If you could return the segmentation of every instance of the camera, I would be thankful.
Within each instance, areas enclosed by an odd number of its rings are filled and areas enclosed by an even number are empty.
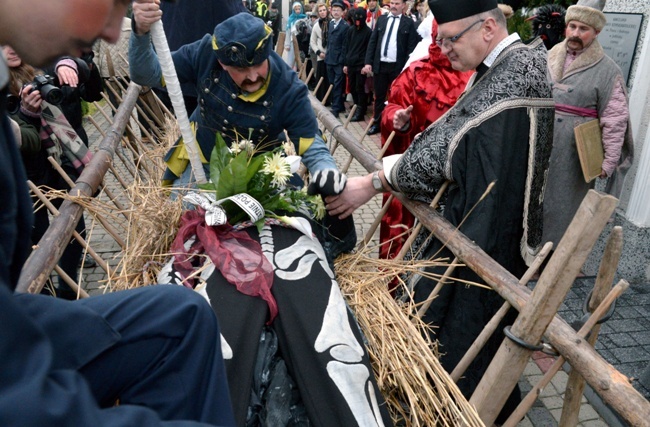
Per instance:
[[[59,105],[63,100],[63,94],[60,88],[57,87],[53,84],[55,79],[51,76],[46,74],[47,75],[42,75],[36,76],[32,82],[27,85],[31,85],[32,90],[37,90],[40,92],[42,99],[50,104],[55,105]]]
[[[21,100],[19,96],[14,95],[10,94],[7,94],[6,104],[7,108],[7,112],[12,115],[17,114],[20,108],[20,104]]]

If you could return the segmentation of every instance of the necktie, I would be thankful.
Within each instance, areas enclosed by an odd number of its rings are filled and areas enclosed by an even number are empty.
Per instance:
[[[394,26],[396,20],[394,19],[397,18],[393,15],[389,16],[392,20],[389,29],[384,48],[383,56],[385,57],[387,56],[388,48],[390,41],[390,40]]]

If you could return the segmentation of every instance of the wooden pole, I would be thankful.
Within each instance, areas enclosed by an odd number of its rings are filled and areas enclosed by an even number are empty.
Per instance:
[[[449,265],[440,279],[434,288],[423,302],[418,310],[416,316],[421,319],[429,308],[432,302],[437,296],[444,285],[448,283],[447,280],[453,273],[458,265],[458,259],[456,256]]]
[[[599,194],[591,190],[583,200],[573,219],[541,276],[528,302],[521,311],[511,329],[512,334],[527,343],[534,345],[538,344],[551,320],[555,315],[591,250],[599,235],[616,207],[618,200],[612,196]],[[480,417],[486,425],[492,425],[523,372],[533,350],[518,345],[509,339],[505,339],[470,399],[470,403],[475,406]]]
[[[60,215],[53,220],[39,243],[39,247],[34,250],[23,266],[16,291],[21,292],[39,293],[62,254],[83,212],[83,207],[66,199],[60,209]],[[119,143],[123,132],[139,94],[140,87],[131,82],[123,103],[115,116],[114,123],[107,134],[102,140],[90,163],[86,166],[77,181],[71,193],[91,197],[95,192],[103,178],[114,155],[116,147]]]
[[[93,249],[83,237],[75,230],[72,235],[80,244],[91,256],[103,270],[107,273],[109,272],[109,267],[104,261]],[[31,190],[52,214],[55,217],[59,215],[60,213],[56,207],[52,204],[38,187],[32,182],[28,180],[27,183]]]
[[[589,310],[592,314],[606,297],[612,286],[622,251],[623,241],[622,227],[616,226],[612,230],[609,236],[600,265],[593,291],[589,304]],[[575,370],[571,370],[566,387],[565,395],[561,417],[558,427],[572,427],[577,425],[581,401],[585,385],[584,379]],[[591,346],[595,345],[600,329],[600,325],[594,325],[590,335],[586,340]]]
[[[284,52],[284,45],[286,37],[286,33],[284,32],[279,32],[278,35],[278,39],[276,43],[276,49],[275,49],[277,54],[282,57]]]
[[[493,334],[500,323],[511,308],[511,306],[508,302],[504,302],[502,306],[484,328],[460,361],[450,375],[453,381],[457,382]],[[546,258],[549,254],[552,248],[552,242],[547,242],[540,251],[531,265],[519,281],[519,285],[524,286],[530,281]]]
[[[161,21],[157,21],[152,24],[150,29],[151,39],[156,51],[169,96],[173,106],[179,125],[184,144],[196,182],[202,184],[207,182],[207,178],[202,163],[200,155],[200,147],[191,128],[184,102],[182,93],[165,34],[163,26]]]
[[[503,427],[515,427],[530,409],[542,391],[551,381],[555,375],[562,367],[565,362],[564,357],[559,356],[543,377],[530,391],[509,417],[503,425]],[[595,327],[597,327],[596,323],[607,311],[613,302],[628,288],[629,284],[622,279],[617,285],[603,300],[584,325],[580,329],[577,334],[583,339]],[[573,426],[577,425],[577,421],[574,425]]]
[[[48,160],[52,166],[62,177],[68,184],[72,189],[75,184],[70,177],[60,165],[56,161],[52,156],[48,156]],[[122,205],[108,188],[104,185],[102,180],[101,188],[107,195],[109,198],[123,215],[128,221],[130,219],[126,213],[126,208]]]
[[[75,292],[78,298],[88,298],[89,296],[87,292],[83,289],[74,281],[72,279],[62,268],[55,264],[54,269],[59,276],[60,279],[69,285],[73,292]]]

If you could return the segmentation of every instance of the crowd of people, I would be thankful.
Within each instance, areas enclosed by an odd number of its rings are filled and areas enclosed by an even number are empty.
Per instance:
[[[1,425],[177,425],[342,425],[387,426],[393,423],[375,379],[363,336],[345,302],[330,263],[356,243],[352,213],[378,193],[399,192],[409,199],[429,203],[448,181],[440,210],[443,217],[514,275],[520,277],[545,241],[559,242],[585,193],[595,185],[582,177],[573,128],[590,120],[599,120],[604,154],[600,177],[607,180],[607,191],[617,196],[633,156],[626,85],[618,66],[604,54],[597,37],[605,25],[604,0],[582,0],[566,9],[540,6],[531,18],[535,39],[523,42],[517,34],[508,32],[506,16],[495,0],[389,0],[294,2],[283,26],[276,2],[227,0],[209,11],[202,2],[169,4],[156,0],[64,0],[52,6],[38,0],[0,0],[0,88],[2,163],[0,170],[5,187],[0,228],[0,326],[1,330],[0,417]],[[194,268],[204,268],[208,300],[182,286],[154,286],[77,300],[60,280],[56,297],[14,293],[23,263],[48,226],[47,212],[33,210],[26,181],[63,190],[69,187],[46,159],[51,156],[74,180],[92,157],[81,121],[81,100],[98,101],[106,74],[90,50],[95,42],[128,44],[129,79],[164,92],[165,80],[149,35],[152,26],[162,19],[206,174],[218,139],[234,147],[243,135],[263,151],[290,145],[309,171],[308,193],[321,196],[327,212],[321,222],[307,216],[314,234],[270,220],[210,233],[200,210],[190,215],[194,224],[179,243],[196,255]],[[464,283],[481,283],[481,277],[465,267],[455,271],[422,318],[433,327],[428,333],[439,343],[442,366],[450,373],[503,302],[494,291]],[[358,108],[350,121],[365,121],[372,109],[368,134],[380,133],[383,145],[395,134],[379,172],[348,179],[338,168],[323,139],[308,97],[309,87],[298,79],[296,59],[309,62],[322,86],[315,95],[322,100],[331,84],[331,111],[336,118],[347,111],[347,93]],[[394,258],[404,243],[403,230],[413,228],[414,217],[396,201],[382,221],[380,257]],[[162,184],[189,191],[197,186],[182,137],[168,152]],[[457,384],[469,399],[505,336],[500,332],[493,335]],[[215,258],[211,245],[224,247],[230,245],[245,247],[256,279],[243,288],[235,270]],[[422,230],[408,256],[454,258],[445,245]],[[82,250],[73,240],[59,262],[74,281]],[[425,302],[438,282],[421,276],[414,284],[413,302]],[[181,284],[178,253],[159,277],[162,283]],[[496,423],[504,421],[521,399],[515,387]],[[285,32],[284,56],[273,49],[280,29]],[[35,16],[43,24],[31,33],[20,29]],[[132,5],[131,25],[122,25],[128,5]],[[513,309],[501,323],[509,325],[517,314]],[[76,229],[83,235],[85,226],[82,219]]]

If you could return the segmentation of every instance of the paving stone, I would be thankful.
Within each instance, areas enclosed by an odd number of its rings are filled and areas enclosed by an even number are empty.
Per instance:
[[[649,346],[650,344],[650,330],[646,330],[642,331],[630,332],[630,335],[639,345],[644,346]]]
[[[641,331],[645,329],[641,324],[634,319],[626,319],[622,320],[611,320],[605,323],[605,325],[610,326],[614,331],[619,332],[626,332]]]
[[[545,408],[533,408],[529,411],[528,416],[532,423],[534,427],[553,427],[557,426],[558,420],[555,419],[549,410]]]
[[[523,420],[518,423],[518,427],[534,427],[533,423],[532,423],[528,417],[525,417]]]
[[[581,406],[578,418],[580,422],[583,422],[593,420],[597,420],[600,418],[598,414],[593,408],[592,406],[585,404]]]
[[[622,333],[618,334],[611,334],[609,337],[612,343],[616,346],[621,348],[632,347],[637,345],[636,340],[628,333]]]
[[[556,395],[557,396],[546,397],[541,399],[544,404],[549,410],[554,409],[562,408],[563,406],[563,399],[560,397]]]
[[[614,348],[610,350],[614,355],[620,362],[620,363],[637,362],[645,360],[650,360],[650,355],[645,349],[641,348]]]
[[[550,409],[549,411],[551,414],[556,423],[555,426],[559,422],[561,417],[562,410],[561,408],[559,409]]]
[[[555,388],[557,390],[562,393],[566,390],[566,386],[568,382],[568,375],[567,373],[563,371],[559,371],[554,377],[551,381],[551,383]]]

